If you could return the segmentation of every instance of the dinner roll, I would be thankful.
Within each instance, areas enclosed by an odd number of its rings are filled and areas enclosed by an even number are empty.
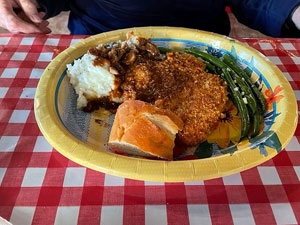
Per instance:
[[[116,151],[133,155],[148,157],[155,156],[164,159],[173,160],[173,150],[175,143],[176,134],[183,128],[183,123],[180,118],[170,111],[157,108],[155,106],[145,102],[137,100],[127,100],[118,107],[114,122],[111,131],[108,144],[111,149]]]

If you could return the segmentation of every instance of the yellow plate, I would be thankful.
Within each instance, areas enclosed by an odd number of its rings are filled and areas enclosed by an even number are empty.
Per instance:
[[[276,66],[260,53],[244,44],[230,38],[213,33],[183,28],[157,27],[142,27],[114,31],[92,36],[73,45],[58,55],[46,68],[41,78],[37,88],[34,105],[36,119],[42,133],[49,142],[55,149],[68,158],[86,167],[102,172],[124,177],[141,180],[175,182],[202,180],[215,178],[228,175],[245,170],[258,165],[273,157],[284,148],[293,136],[297,123],[297,104],[292,88],[281,72]],[[265,129],[258,137],[249,141],[245,141],[233,146],[235,150],[226,149],[220,154],[215,154],[211,157],[202,159],[174,161],[170,162],[118,155],[109,151],[106,144],[113,118],[108,112],[101,110],[88,115],[76,109],[76,96],[65,75],[66,65],[85,54],[90,47],[96,46],[101,43],[106,43],[118,40],[125,40],[125,34],[129,31],[133,31],[137,35],[152,39],[158,46],[175,48],[180,48],[193,46],[203,50],[207,50],[216,55],[226,53],[236,56],[242,67],[248,67],[252,73],[251,77],[262,89],[263,93],[269,92],[266,96],[270,102],[269,110],[265,116]],[[271,102],[277,97],[277,102]]]

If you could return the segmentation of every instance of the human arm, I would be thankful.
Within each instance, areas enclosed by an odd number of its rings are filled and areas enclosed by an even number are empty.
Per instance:
[[[240,22],[245,24],[252,28],[256,29],[266,34],[274,37],[278,37],[282,36],[282,29],[286,21],[297,6],[300,2],[299,0],[285,0],[284,2],[276,0],[230,0],[230,6],[233,12],[237,18]]]

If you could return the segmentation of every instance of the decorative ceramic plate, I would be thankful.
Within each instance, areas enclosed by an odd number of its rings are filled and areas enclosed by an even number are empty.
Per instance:
[[[55,149],[68,158],[86,167],[106,173],[134,179],[154,181],[168,181],[172,182],[202,180],[215,178],[228,175],[242,171],[258,165],[272,158],[284,148],[293,136],[297,123],[297,103],[292,89],[285,77],[277,67],[259,52],[244,44],[230,38],[212,33],[184,28],[156,27],[143,27],[137,28],[118,30],[89,37],[73,45],[58,55],[46,68],[39,82],[35,98],[35,116],[41,131],[45,137]],[[94,47],[101,43],[106,43],[118,40],[125,40],[125,34],[129,31],[134,31],[135,35],[150,38],[157,46],[180,49],[187,47],[194,47],[219,57],[225,53],[230,54],[237,59],[240,65],[248,74],[265,96],[268,105],[268,109],[264,116],[264,121],[259,135],[252,139],[236,142],[233,134],[238,127],[238,118],[234,118],[236,108],[232,105],[226,109],[233,117],[221,123],[217,130],[207,141],[179,156],[173,161],[155,160],[117,154],[110,151],[107,145],[110,129],[114,119],[114,115],[102,109],[92,113],[86,113],[76,109],[77,96],[66,75],[66,65],[85,54],[90,47]]]

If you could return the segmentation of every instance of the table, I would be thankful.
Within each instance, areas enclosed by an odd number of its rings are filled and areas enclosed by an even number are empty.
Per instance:
[[[226,177],[205,181],[178,183],[145,182],[121,178],[87,169],[67,159],[50,146],[40,132],[35,120],[33,102],[36,87],[45,67],[59,52],[86,36],[58,35],[42,35],[0,34],[0,216],[16,225],[39,224],[92,224],[110,225],[125,224],[144,224],[148,225],[169,224],[181,225],[190,224],[300,224],[300,132],[299,125],[289,145],[277,156],[261,165],[246,171]],[[300,96],[300,39],[240,39],[246,43],[262,52],[281,69],[293,88],[299,104]]]

